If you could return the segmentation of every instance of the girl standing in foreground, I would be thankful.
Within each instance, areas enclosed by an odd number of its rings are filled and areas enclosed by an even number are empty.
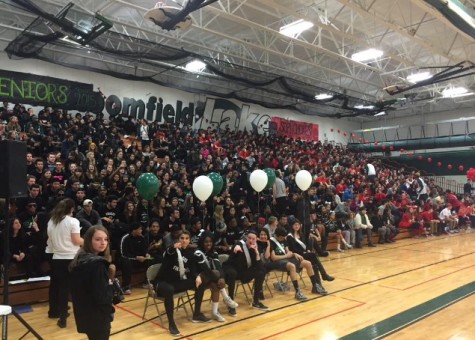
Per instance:
[[[84,246],[80,249],[70,265],[72,283],[71,290],[74,314],[78,333],[86,333],[89,340],[105,340],[109,339],[111,323],[115,309],[112,305],[112,286],[109,279],[111,267],[110,260],[111,260],[109,244],[109,238],[107,229],[102,226],[96,225],[88,229],[84,237]]]

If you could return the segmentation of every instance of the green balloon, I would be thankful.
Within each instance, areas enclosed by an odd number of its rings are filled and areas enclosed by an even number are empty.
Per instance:
[[[267,175],[268,179],[267,186],[266,184],[266,189],[268,189],[272,188],[274,183],[275,183],[276,177],[275,172],[273,169],[267,168],[263,170]]]
[[[207,177],[210,178],[213,184],[213,190],[211,195],[214,196],[218,195],[221,191],[223,187],[224,184],[223,179],[221,175],[215,172],[212,172],[208,174]]]
[[[136,187],[142,198],[149,200],[153,199],[154,197],[157,193],[159,189],[159,181],[157,177],[152,173],[142,173],[144,174],[140,175],[136,182]]]

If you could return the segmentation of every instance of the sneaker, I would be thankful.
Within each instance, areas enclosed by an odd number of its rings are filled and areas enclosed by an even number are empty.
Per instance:
[[[254,302],[252,305],[252,307],[257,309],[265,311],[269,310],[269,308],[260,302],[258,301],[259,302]]]
[[[354,247],[350,244],[346,244],[346,248],[348,249],[352,249]]]
[[[340,248],[337,248],[337,251],[343,253],[344,253],[344,250]]]
[[[235,308],[228,308],[228,313],[230,316],[235,317],[237,316],[237,312]]]
[[[327,251],[321,251],[318,255],[321,257],[327,257],[329,256],[329,252]]]
[[[177,337],[177,336],[181,336],[181,333],[180,332],[175,324],[171,324],[170,326],[169,324],[169,331],[171,335]]]
[[[233,308],[234,309],[238,307],[239,305],[228,296],[229,297],[226,297],[223,301],[229,308]]]
[[[128,289],[124,290],[124,295],[131,295],[132,293],[131,289]]]
[[[226,321],[224,317],[219,313],[219,310],[217,313],[213,313],[212,316],[213,319],[219,322],[224,322]]]
[[[300,289],[297,289],[296,293],[295,294],[295,299],[299,301],[303,301],[307,300],[307,297],[302,293]]]
[[[199,313],[201,314],[195,315],[193,316],[192,321],[194,323],[207,323],[211,322],[211,319],[207,318],[203,313]]]
[[[327,274],[326,275],[322,275],[322,279],[326,281],[334,281],[335,278]]]
[[[328,293],[320,284],[316,283],[312,288],[312,293],[317,294],[323,295],[327,295]]]
[[[289,290],[288,285],[286,283],[279,281],[280,282],[275,282],[274,285],[274,289],[276,289],[278,291],[284,292]]]
[[[57,323],[57,325],[61,328],[66,328],[67,326],[67,320],[64,318],[60,318]]]

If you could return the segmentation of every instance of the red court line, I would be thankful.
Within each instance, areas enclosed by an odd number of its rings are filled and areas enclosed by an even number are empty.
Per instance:
[[[269,339],[271,338],[282,334],[296,329],[307,325],[339,314],[359,307],[366,304],[367,303],[361,302],[360,301],[357,305],[350,307],[334,313],[329,314],[324,316],[298,325],[287,329],[262,338],[259,339],[261,340]]]
[[[377,285],[375,286],[381,287],[403,291],[414,288],[415,287],[420,285],[425,284],[429,282],[434,281],[446,276],[451,275],[460,271],[462,271],[470,268],[475,267],[475,265],[471,265],[471,266],[466,267],[438,276],[435,277],[418,283],[414,285],[403,288],[394,287],[390,286],[381,285]]]
[[[338,277],[339,280],[344,280],[354,282],[361,284],[366,284],[369,282],[364,281],[360,281],[348,278],[346,278]]]
[[[417,260],[411,261],[412,260],[402,259],[396,258],[396,259],[392,256],[367,256],[370,257],[380,259],[396,260],[398,261],[410,263],[415,263],[420,264],[420,261],[415,261]],[[439,254],[441,253],[436,253]]]
[[[115,305],[115,308],[118,308],[141,319],[142,319],[142,316],[126,308],[122,307],[118,305]],[[154,321],[150,320],[148,322],[153,324],[159,328],[168,332],[168,329],[167,329],[160,324]],[[187,338],[185,339],[191,340],[191,338]],[[137,326],[136,324],[135,326]]]
[[[141,319],[142,319],[142,316],[130,310],[125,308],[118,305],[115,305],[115,308],[118,308]],[[168,330],[165,328],[160,324],[156,322],[151,320],[152,321],[148,321],[151,323],[164,330]]]
[[[452,272],[439,276],[428,280],[405,288],[402,290],[405,290],[413,288],[419,285],[425,284],[425,283],[439,279],[446,276],[451,275],[460,271],[462,271],[470,268],[475,267],[475,265],[472,265],[470,266],[456,270]]]
[[[361,304],[365,304],[365,302],[360,301],[353,299],[348,298],[335,295],[332,296],[339,299],[347,300],[348,301],[355,302]]]

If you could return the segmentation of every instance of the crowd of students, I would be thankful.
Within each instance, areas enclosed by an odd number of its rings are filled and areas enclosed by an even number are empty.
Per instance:
[[[193,322],[211,321],[199,309],[204,288],[210,288],[213,296],[212,317],[219,322],[225,320],[216,307],[219,295],[223,296],[231,316],[237,315],[234,297],[236,279],[245,282],[254,280],[253,307],[265,310],[262,285],[268,272],[275,270],[289,273],[297,300],[307,299],[299,285],[298,273],[305,268],[311,282],[313,293],[326,295],[322,280],[333,281],[318,258],[330,254],[327,250],[329,239],[336,238],[337,251],[362,247],[365,235],[368,246],[373,247],[372,232],[379,235],[378,243],[392,243],[400,228],[410,228],[414,238],[456,232],[463,228],[469,228],[475,217],[471,183],[466,186],[466,194],[462,198],[448,191],[444,192],[431,181],[426,182],[419,173],[387,168],[378,159],[370,161],[362,154],[349,152],[345,147],[332,144],[216,128],[196,129],[179,123],[171,125],[117,117],[107,122],[101,115],[79,114],[72,115],[64,110],[47,108],[37,113],[18,104],[11,108],[5,101],[0,111],[0,121],[6,122],[0,132],[2,138],[24,141],[27,145],[27,174],[28,196],[11,202],[10,245],[13,262],[24,265],[28,276],[41,274],[41,262],[47,259],[47,233],[51,211],[67,197],[73,208],[71,213],[79,223],[79,233],[81,237],[94,226],[103,225],[107,231],[113,260],[122,269],[122,285],[126,294],[132,294],[130,283],[133,267],[164,263],[154,283],[158,293],[164,296],[171,334],[178,335],[179,331],[173,320],[173,293],[186,289],[197,289]],[[193,178],[215,171],[223,176],[224,190],[204,202],[197,200],[192,191]],[[258,168],[274,168],[277,176],[274,186],[258,195],[249,184],[249,173]],[[157,196],[151,201],[143,199],[135,186],[136,179],[144,172],[152,172],[159,178],[160,186]],[[295,183],[295,175],[301,169],[309,170],[315,181],[307,192],[302,192]],[[230,257],[223,263],[216,261],[220,253]],[[63,305],[61,319],[66,317]],[[224,282],[228,285],[229,293],[224,289]]]

